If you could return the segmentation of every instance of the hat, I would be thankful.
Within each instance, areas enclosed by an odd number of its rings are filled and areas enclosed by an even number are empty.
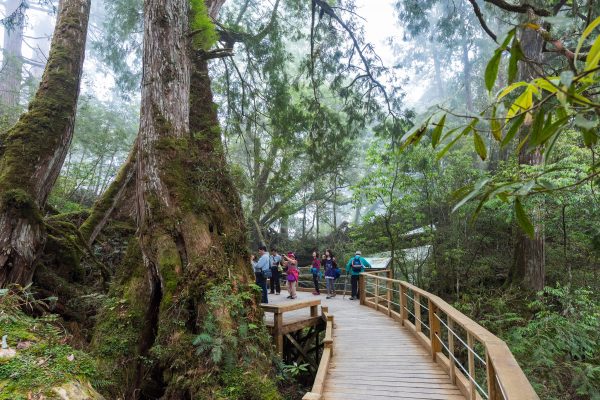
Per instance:
[[[355,255],[362,255],[361,251],[357,251],[356,250]]]
[[[296,259],[295,258],[295,254],[292,252],[288,252],[287,255],[288,257]]]

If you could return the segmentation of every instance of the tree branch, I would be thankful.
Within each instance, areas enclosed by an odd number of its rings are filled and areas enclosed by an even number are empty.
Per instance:
[[[485,21],[480,8],[476,1],[477,0],[469,0],[473,8],[474,12],[478,19],[481,26],[486,33],[497,43],[497,37],[490,29]]]
[[[503,0],[484,0],[484,2],[492,4],[503,10],[511,12],[522,13],[527,13],[530,11],[539,16],[550,16],[553,14],[549,11],[541,8],[537,8],[530,4],[526,3],[519,5],[515,5]]]

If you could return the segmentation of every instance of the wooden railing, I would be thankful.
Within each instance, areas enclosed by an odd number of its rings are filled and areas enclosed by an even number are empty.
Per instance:
[[[328,372],[330,362],[333,355],[333,339],[334,319],[333,315],[329,314],[327,307],[322,307],[322,315],[326,322],[325,336],[323,342],[323,350],[313,385],[311,391],[306,393],[303,397],[303,400],[320,400],[322,396],[326,377]]]
[[[295,331],[311,323],[311,320],[319,319],[318,312],[318,307],[321,303],[320,299],[312,299],[308,300],[299,300],[285,303],[273,304],[268,304],[262,303],[261,306],[264,312],[274,313],[273,330],[273,334],[276,349],[279,354],[283,354],[283,338],[286,333]],[[302,319],[291,324],[285,324],[283,319],[284,313],[300,309],[304,308],[310,308],[310,318]]]
[[[442,299],[407,282],[390,278],[389,271],[363,272],[360,277],[360,303],[387,314],[409,329],[430,352],[432,359],[442,366],[449,375],[452,382],[457,385],[463,394],[470,400],[484,399],[495,400],[533,400],[539,398],[519,366],[506,344],[487,330],[451,306]]]

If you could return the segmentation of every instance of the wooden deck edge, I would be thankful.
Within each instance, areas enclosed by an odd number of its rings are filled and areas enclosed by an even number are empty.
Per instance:
[[[323,310],[323,317],[326,321],[326,329],[324,341],[324,348],[311,391],[306,393],[301,400],[319,400],[321,399],[331,359],[333,355],[333,339],[334,317],[325,310]]]
[[[449,321],[451,320],[466,331],[468,335],[468,340],[476,340],[484,346],[486,355],[488,387],[489,396],[494,399],[540,400],[538,396],[505,342],[437,296],[415,286],[407,282],[386,277],[381,277],[368,271],[361,274],[360,288],[364,288],[366,284],[366,275],[382,281],[400,285],[401,296],[403,296],[406,289],[412,290],[416,300],[420,295],[429,301],[429,309],[435,313],[439,311],[446,314]],[[365,305],[387,315],[409,329],[412,333],[430,353],[436,352],[434,358],[442,366],[446,365],[445,371],[450,374],[450,362],[446,356],[439,352],[440,348],[439,339],[432,344],[432,339],[425,335],[408,318],[404,310],[399,313],[390,309],[388,293],[386,298],[376,291],[375,295],[368,293],[363,289],[361,293],[361,305]],[[466,375],[456,368],[454,370],[456,385],[468,399],[481,400],[482,397]],[[468,363],[473,364],[473,356]],[[372,295],[367,298],[366,294]],[[400,299],[401,308],[403,303]],[[432,315],[430,310],[430,320]],[[435,345],[435,350],[431,349]]]

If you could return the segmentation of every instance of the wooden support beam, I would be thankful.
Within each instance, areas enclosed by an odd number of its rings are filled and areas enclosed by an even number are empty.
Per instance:
[[[288,334],[285,335],[286,337],[293,346],[299,353],[304,361],[308,363],[313,369],[316,372],[318,368],[314,361],[310,359],[310,358],[303,348],[298,342],[292,335],[288,333]]]
[[[449,328],[448,335],[449,360],[450,362],[450,379],[452,384],[456,384],[456,367],[454,358],[455,356],[455,338],[453,333],[454,327],[454,323],[453,319],[448,316],[447,319],[447,324]]]
[[[415,324],[416,332],[422,332],[421,315],[421,314],[420,293],[413,292],[414,297],[413,298],[414,300],[413,305],[414,303]]]
[[[439,320],[437,317],[439,316],[437,306],[429,298],[428,300],[429,318],[430,334],[431,350],[432,358],[435,362],[436,358],[436,354],[441,351],[441,325]]]

